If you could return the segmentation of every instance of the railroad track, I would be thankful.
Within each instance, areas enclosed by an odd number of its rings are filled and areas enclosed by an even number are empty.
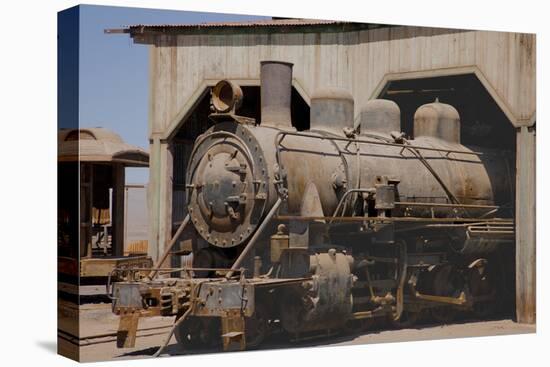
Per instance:
[[[90,345],[107,343],[116,342],[117,334],[116,332],[99,334],[82,337],[80,338],[77,336],[62,330],[58,329],[58,338],[62,339],[73,344],[81,347]],[[172,325],[165,325],[167,326],[150,327],[139,329],[136,337],[139,338],[152,336],[159,335],[165,335]]]

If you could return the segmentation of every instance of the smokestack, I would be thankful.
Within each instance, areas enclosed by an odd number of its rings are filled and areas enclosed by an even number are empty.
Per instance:
[[[292,128],[291,119],[291,108],[292,69],[293,63],[277,61],[262,61],[260,73],[261,85],[261,124],[264,126],[271,126],[279,128]]]

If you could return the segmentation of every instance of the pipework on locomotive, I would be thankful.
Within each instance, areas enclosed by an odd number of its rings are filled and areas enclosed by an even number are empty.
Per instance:
[[[244,94],[237,84],[223,79],[212,90],[213,126],[196,140],[190,157],[186,175],[188,214],[154,269],[120,269],[126,279],[107,286],[113,300],[113,311],[120,316],[118,347],[133,347],[139,319],[151,316],[176,316],[167,344],[173,333],[184,349],[220,346],[226,351],[258,347],[270,334],[283,332],[292,340],[331,335],[342,330],[367,327],[372,320],[386,320],[397,326],[410,325],[426,314],[440,322],[450,322],[459,313],[472,313],[481,318],[490,315],[513,291],[513,265],[501,260],[513,251],[514,231],[513,204],[514,180],[506,174],[512,161],[510,152],[460,144],[460,115],[454,107],[438,101],[420,106],[414,116],[414,140],[401,133],[400,109],[394,101],[374,99],[366,103],[354,122],[354,99],[347,91],[332,87],[320,90],[311,97],[309,131],[296,131],[291,120],[292,63],[276,61],[261,62],[261,122],[237,114]],[[192,225],[199,244],[187,250],[193,265],[176,268],[161,267],[186,227]]]

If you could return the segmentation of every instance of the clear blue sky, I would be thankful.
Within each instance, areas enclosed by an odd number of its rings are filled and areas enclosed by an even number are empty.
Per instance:
[[[194,23],[224,21],[239,21],[261,19],[265,17],[208,13],[100,6],[82,5],[80,11],[80,82],[79,89],[80,127],[105,127],[119,134],[127,143],[139,146],[148,151],[147,121],[148,117],[148,62],[147,45],[134,44],[128,34],[104,34],[104,29],[113,28],[122,28],[127,25],[138,24],[163,24]],[[148,179],[147,169],[128,169],[127,171],[126,183],[146,183]]]

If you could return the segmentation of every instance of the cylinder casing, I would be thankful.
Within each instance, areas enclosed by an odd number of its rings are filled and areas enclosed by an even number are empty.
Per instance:
[[[311,279],[304,284],[309,290],[304,294],[293,294],[288,298],[300,299],[302,303],[290,302],[281,311],[281,322],[284,329],[289,332],[303,332],[342,327],[351,315],[353,306],[352,291],[354,276],[351,272],[351,257],[341,253],[337,253],[333,248],[326,253],[318,253],[309,257]]]

